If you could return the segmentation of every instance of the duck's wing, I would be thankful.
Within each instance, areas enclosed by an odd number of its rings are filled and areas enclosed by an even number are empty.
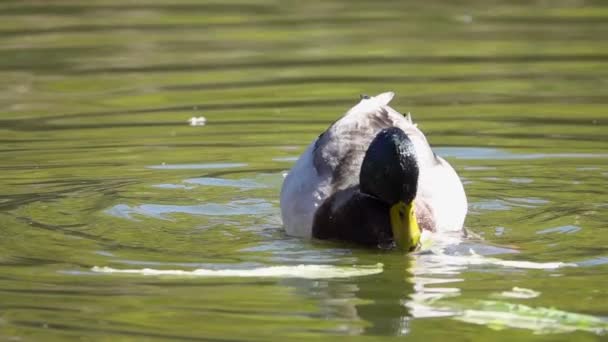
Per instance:
[[[332,186],[337,191],[359,183],[359,173],[367,148],[376,134],[383,128],[393,127],[393,123],[387,110],[381,107],[377,107],[372,111],[352,114],[348,114],[330,126],[325,132],[320,135],[315,144],[313,152],[313,160],[315,169],[320,176],[330,178]]]
[[[424,170],[420,169],[417,195],[415,200],[417,217],[422,225],[429,230],[439,232],[462,231],[468,207],[467,198],[461,181],[457,173],[447,161],[440,157],[435,157],[436,162],[432,164],[425,166]]]

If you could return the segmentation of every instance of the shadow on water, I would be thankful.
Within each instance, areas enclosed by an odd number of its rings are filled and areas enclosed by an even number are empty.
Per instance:
[[[9,36],[59,34],[68,34],[72,33],[76,34],[89,33],[109,33],[114,31],[135,30],[144,32],[149,31],[172,31],[195,30],[222,29],[232,29],[239,28],[243,29],[265,27],[284,27],[285,25],[312,26],[321,24],[334,26],[339,25],[346,25],[359,24],[363,22],[372,24],[375,22],[381,22],[386,20],[397,19],[394,17],[355,17],[351,18],[312,18],[290,19],[277,19],[262,21],[228,22],[193,24],[149,24],[133,25],[121,24],[109,26],[110,25],[72,25],[64,27],[56,27],[48,29],[0,30],[0,37],[5,36]]]
[[[268,86],[280,86],[305,85],[317,83],[328,84],[369,83],[377,83],[381,84],[392,83],[402,83],[406,84],[417,83],[439,83],[437,84],[489,81],[510,80],[542,80],[569,81],[600,80],[604,77],[600,75],[550,74],[552,75],[527,73],[525,74],[511,74],[494,73],[490,74],[483,74],[456,76],[371,76],[312,76],[269,79],[223,83],[205,83],[168,86],[162,86],[159,90],[177,91],[198,90],[254,88]]]
[[[259,14],[271,14],[276,13],[276,7],[264,4],[238,3],[217,3],[195,4],[123,4],[118,5],[88,4],[54,4],[50,5],[46,4],[42,6],[35,3],[24,4],[12,3],[4,3],[0,15],[21,15],[44,14],[53,14],[80,15],[88,13],[95,13],[99,11],[110,11],[114,12],[144,10],[170,12],[193,12],[193,11],[205,13],[210,12],[219,14],[223,13],[245,12]]]
[[[291,67],[341,66],[373,65],[410,64],[476,64],[489,63],[493,64],[500,63],[537,63],[560,62],[608,62],[608,54],[586,54],[582,55],[570,54],[551,55],[535,54],[533,55],[495,56],[397,56],[375,56],[363,57],[355,56],[343,58],[303,59],[282,59],[269,61],[249,62],[235,62],[223,64],[216,63],[212,64],[172,64],[136,67],[96,68],[73,70],[72,72],[80,74],[103,73],[162,72],[220,70],[230,70],[264,68],[270,69]]]
[[[24,71],[53,72],[59,70],[64,74],[83,75],[106,74],[177,72],[228,71],[251,69],[274,69],[327,66],[357,66],[419,64],[426,65],[475,64],[497,64],[506,63],[515,64],[568,62],[573,63],[608,62],[608,55],[591,53],[587,54],[546,54],[498,56],[356,56],[337,58],[277,59],[269,61],[263,61],[216,63],[211,62],[192,64],[186,63],[143,66],[97,67],[86,67],[73,66],[68,60],[51,58],[43,63],[37,64],[23,64],[18,59],[13,63],[6,63],[0,64],[0,71]],[[88,52],[110,51],[112,47],[98,48],[61,48],[64,49],[77,50],[83,53]],[[53,53],[54,48],[49,51],[40,49],[51,57],[60,55]]]

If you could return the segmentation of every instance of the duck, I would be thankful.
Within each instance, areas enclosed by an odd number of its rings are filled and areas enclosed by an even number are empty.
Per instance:
[[[340,241],[369,247],[398,249],[408,252],[415,251],[420,248],[420,237],[424,231],[439,234],[464,232],[464,223],[468,207],[466,194],[461,180],[454,168],[443,158],[434,153],[425,135],[413,121],[411,114],[402,114],[388,105],[396,93],[389,91],[375,96],[361,95],[360,101],[310,143],[283,180],[280,196],[281,216],[286,235],[311,239]]]

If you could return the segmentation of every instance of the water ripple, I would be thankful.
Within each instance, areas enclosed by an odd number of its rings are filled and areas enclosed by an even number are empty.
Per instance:
[[[581,230],[582,228],[578,226],[572,225],[564,225],[566,226],[561,226],[552,228],[544,229],[536,232],[536,234],[548,234],[553,233],[570,234],[575,233]]]
[[[170,170],[177,170],[200,169],[204,170],[207,169],[218,169],[237,168],[241,168],[249,165],[245,163],[207,163],[185,164],[168,164],[162,163],[164,164],[147,166],[147,168],[151,169]]]
[[[184,180],[184,183],[200,185],[206,186],[227,187],[232,187],[242,189],[248,189],[263,188],[267,186],[256,182],[252,180],[244,179],[229,179],[206,177],[201,177],[199,178],[193,178]]]

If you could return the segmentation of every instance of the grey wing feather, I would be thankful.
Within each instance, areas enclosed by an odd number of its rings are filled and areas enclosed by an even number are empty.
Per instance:
[[[317,173],[321,176],[331,176],[331,184],[335,191],[347,188],[358,183],[360,169],[366,150],[374,136],[382,129],[394,126],[394,122],[390,117],[388,112],[383,106],[375,111],[361,114],[348,114],[331,125],[317,140],[313,153],[313,160]]]

